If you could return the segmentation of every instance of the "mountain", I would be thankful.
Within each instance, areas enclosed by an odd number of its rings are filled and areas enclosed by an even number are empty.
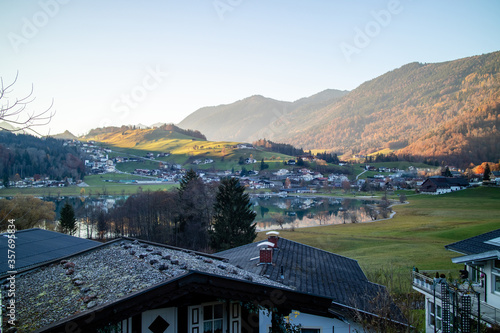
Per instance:
[[[78,139],[78,137],[77,137],[67,130],[65,132],[54,135],[50,135],[50,137],[57,139],[61,139],[70,140]]]
[[[282,102],[260,96],[253,96],[231,104],[199,109],[182,121],[179,126],[199,129],[211,139],[244,141],[249,142],[262,138],[294,145],[299,148],[328,150],[340,154],[368,154],[387,148],[395,150],[397,154],[411,155],[421,159],[435,159],[458,165],[488,161],[497,161],[500,155],[499,135],[500,117],[500,52],[486,54],[440,63],[410,63],[364,83],[350,92],[330,90],[293,102]]]
[[[294,102],[280,101],[258,95],[255,95],[233,103],[232,104],[201,108],[188,116],[177,125],[183,128],[196,128],[206,135],[209,140],[224,140],[244,142],[251,142],[260,138],[272,139],[287,132],[291,123],[302,123],[318,110],[335,102],[348,92],[330,89],[306,98],[300,99]]]
[[[1,121],[0,124],[0,131],[7,131],[17,133],[15,132],[20,132],[24,133],[24,131],[19,128],[15,127],[11,124],[10,123],[5,121]]]
[[[337,102],[333,103],[316,113],[318,117],[312,126],[304,126],[302,130],[288,135],[283,135],[277,138],[291,144],[311,148],[331,149],[338,152],[367,153],[383,148],[401,149],[397,153],[438,159],[458,164],[463,161],[476,163],[489,160],[497,160],[500,155],[499,135],[500,117],[500,51],[489,54],[440,63],[429,64],[411,63],[364,83]]]

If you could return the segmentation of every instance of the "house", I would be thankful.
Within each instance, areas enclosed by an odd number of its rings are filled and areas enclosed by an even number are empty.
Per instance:
[[[331,300],[328,308],[329,318],[302,313],[298,314],[293,322],[300,323],[306,328],[311,327],[307,332],[333,332],[338,333],[364,331],[357,322],[355,318],[356,314],[362,314],[376,317],[377,311],[374,306],[378,297],[389,299],[387,290],[382,286],[369,281],[355,260],[303,244],[279,237],[277,232],[267,232],[268,236],[267,242],[249,244],[217,253],[217,255],[227,259],[229,264],[233,264],[260,276],[267,276],[270,280],[282,283],[299,292],[309,295],[321,295]],[[405,321],[397,307],[389,300],[392,318],[386,319],[401,323]],[[262,322],[269,328],[269,318],[262,318]]]
[[[427,194],[438,194],[449,193],[455,191],[464,189],[469,186],[469,182],[464,178],[457,178],[438,176],[434,176],[426,179],[420,186],[420,192]]]
[[[500,185],[500,171],[492,171],[490,176],[490,180],[491,182],[495,182],[498,185]]]
[[[254,148],[252,144],[244,143],[239,143],[241,144],[237,144],[236,147],[238,149],[252,149]]]
[[[331,301],[328,297],[297,292],[284,284],[245,270],[227,262],[225,258],[149,242],[122,238],[61,259],[54,260],[27,270],[18,271],[15,282],[16,293],[15,297],[16,311],[12,323],[6,322],[4,327],[15,326],[19,332],[63,332],[69,327],[76,327],[83,332],[107,331],[118,332],[151,332],[155,333],[194,332],[268,332],[270,326],[276,329],[281,317],[295,310],[307,316],[330,319],[329,308]],[[3,289],[4,304],[9,304],[8,289]],[[9,284],[8,275],[3,275],[3,283]],[[48,308],[47,304],[58,304]]]
[[[368,281],[355,261],[297,243],[277,238],[273,233],[265,244],[250,244],[213,255],[131,238],[122,238],[26,269],[19,269],[15,278],[15,313],[4,322],[4,329],[15,325],[19,332],[61,332],[73,327],[82,332],[151,332],[155,333],[196,332],[265,333],[276,330],[283,317],[293,312],[293,323],[301,324],[304,332],[355,332],[361,326],[350,319],[356,311],[371,317],[370,306],[374,296],[385,293],[385,288]],[[10,304],[12,299],[9,295],[10,275],[5,273],[0,278],[7,288],[1,288],[5,304]],[[293,273],[299,264],[304,266],[300,275]],[[256,251],[259,260],[249,260],[245,255],[254,255]],[[267,255],[272,264],[262,262]],[[278,250],[268,247],[276,245]]]
[[[285,169],[281,169],[276,172],[274,174],[278,176],[284,176],[288,174],[289,174],[289,170]]]
[[[445,332],[451,327],[462,327],[462,332],[465,332],[464,327],[470,327],[473,323],[478,321],[487,325],[500,325],[500,229],[499,229],[444,246],[448,250],[456,252],[461,255],[453,258],[452,263],[461,264],[459,273],[460,279],[452,282],[440,277],[433,278],[420,272],[413,271],[413,288],[425,296],[426,324],[426,332],[434,332],[434,329]]]

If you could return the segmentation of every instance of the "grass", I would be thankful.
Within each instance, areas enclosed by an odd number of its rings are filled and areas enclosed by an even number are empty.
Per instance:
[[[89,187],[82,187],[74,186],[51,188],[18,188],[0,189],[0,196],[39,196],[48,197],[69,196],[92,195],[99,195],[103,194],[112,195],[129,195],[137,193],[139,191],[147,191],[168,190],[179,185],[175,184],[121,184],[110,182],[105,182],[105,180],[111,180],[115,181],[124,180],[151,180],[151,178],[143,177],[137,175],[133,175],[113,173],[109,173],[104,175],[96,175],[86,176],[84,181]]]
[[[462,266],[451,264],[451,258],[459,255],[444,249],[445,245],[499,228],[500,198],[500,188],[475,188],[439,196],[430,196],[422,195],[407,197],[411,204],[394,206],[396,213],[393,219],[370,223],[327,226],[299,229],[295,231],[279,231],[282,237],[313,246],[358,260],[364,271],[368,273],[377,271],[381,268],[389,266],[400,272],[408,272],[415,266],[422,270],[457,270]],[[265,233],[260,233],[257,239],[265,239]]]

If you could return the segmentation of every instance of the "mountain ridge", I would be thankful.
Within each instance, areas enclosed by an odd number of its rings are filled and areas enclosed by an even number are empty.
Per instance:
[[[500,145],[495,144],[500,138],[497,130],[500,125],[500,51],[491,53],[436,63],[409,63],[363,83],[355,89],[339,97],[317,103],[310,97],[292,102],[281,102],[270,99],[274,104],[264,104],[267,116],[262,116],[262,112],[249,116],[247,111],[258,109],[247,104],[253,100],[246,99],[230,104],[212,108],[211,113],[203,114],[204,108],[197,110],[183,120],[179,125],[200,130],[210,138],[213,134],[217,139],[250,142],[261,138],[265,138],[307,149],[323,149],[342,154],[367,154],[389,147],[395,149],[400,154],[408,154],[423,158],[432,158],[456,164],[473,163],[497,159],[500,154]],[[302,105],[292,105],[302,100]]]
[[[272,139],[285,120],[300,108],[313,106],[317,104],[321,106],[327,102],[331,102],[340,98],[347,93],[344,91],[328,89],[311,96],[299,99],[293,102],[281,101],[259,95],[253,95],[230,104],[225,104],[217,106],[204,107],[197,110],[181,121],[178,125],[183,128],[196,128],[206,135],[211,140],[223,140],[247,142],[251,142],[260,138],[264,137]]]

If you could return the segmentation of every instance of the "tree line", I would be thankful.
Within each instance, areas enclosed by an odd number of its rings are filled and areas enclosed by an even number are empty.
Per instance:
[[[297,156],[304,155],[304,150],[301,148],[297,148],[289,144],[282,143],[278,143],[268,140],[264,138],[265,139],[260,139],[252,143],[255,146],[264,148],[269,151],[283,154],[293,156]]]
[[[127,236],[171,245],[189,249],[209,252],[223,250],[252,242],[256,237],[254,221],[255,215],[251,205],[250,200],[243,187],[236,178],[225,178],[218,184],[206,184],[194,171],[190,169],[181,180],[179,188],[171,191],[147,191],[131,196],[121,205],[108,211],[92,209],[87,212],[80,212],[80,216],[91,229],[97,228],[97,238],[102,238],[111,233],[114,237]]]

